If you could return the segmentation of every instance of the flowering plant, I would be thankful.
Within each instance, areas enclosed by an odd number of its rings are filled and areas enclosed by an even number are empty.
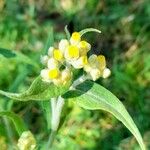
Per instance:
[[[112,93],[100,85],[95,82],[99,77],[106,78],[110,76],[111,72],[107,67],[105,57],[102,55],[94,55],[96,54],[89,55],[89,51],[91,50],[91,45],[87,41],[82,39],[83,35],[88,32],[96,32],[101,33],[101,31],[92,28],[88,28],[83,30],[79,32],[75,32],[70,35],[66,28],[66,31],[68,39],[62,39],[59,43],[57,47],[49,47],[47,55],[41,57],[41,61],[45,67],[41,71],[40,75],[33,82],[28,90],[22,93],[11,93],[0,90],[0,94],[4,95],[10,98],[21,101],[27,101],[31,100],[42,101],[50,100],[51,104],[51,109],[52,113],[51,120],[51,127],[52,131],[47,145],[47,149],[51,148],[56,133],[59,127],[60,123],[62,109],[64,105],[66,100],[73,99],[81,107],[91,110],[101,109],[109,112],[112,114],[126,126],[136,138],[142,150],[145,150],[145,147],[142,138],[138,129],[134,123],[132,119],[123,105]],[[27,131],[24,127],[20,132],[25,135],[21,137],[28,137],[27,132],[31,137],[31,133]],[[16,127],[20,128],[18,124],[16,122]],[[25,140],[20,139],[21,143]],[[31,140],[35,142],[32,136]],[[22,143],[17,145],[23,145]],[[35,147],[35,145],[31,147]]]

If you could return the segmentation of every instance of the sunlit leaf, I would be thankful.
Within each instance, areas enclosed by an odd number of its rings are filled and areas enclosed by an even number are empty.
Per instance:
[[[78,105],[86,109],[93,110],[99,109],[104,110],[111,113],[112,114],[126,126],[135,137],[137,140],[142,150],[145,150],[145,147],[141,136],[139,131],[134,122],[125,108],[118,98],[109,91],[103,87],[98,84],[94,83],[90,81],[85,81],[85,82],[79,85],[76,90],[72,91],[71,91],[67,94],[64,95],[65,98],[74,97]]]
[[[13,99],[22,101],[35,100],[40,100],[38,101],[45,100],[50,100],[50,98],[55,97],[56,97],[63,94],[68,90],[71,83],[71,81],[70,81],[63,86],[57,86],[52,83],[49,83],[42,81],[41,77],[37,77],[33,82],[28,90],[22,93],[13,93],[7,92],[0,90],[0,94]]]
[[[5,117],[7,117],[12,120],[13,123],[19,135],[23,134],[21,133],[23,132],[27,130],[27,129],[23,121],[19,116],[12,112],[6,111],[2,111],[1,113],[0,111],[0,116]]]

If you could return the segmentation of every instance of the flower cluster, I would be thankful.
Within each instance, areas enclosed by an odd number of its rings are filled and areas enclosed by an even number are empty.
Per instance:
[[[85,40],[81,40],[81,34],[78,32],[74,32],[69,40],[65,39],[62,39],[59,43],[57,48],[51,47],[50,47],[48,51],[48,55],[43,56],[41,60],[42,60],[42,63],[46,65],[46,69],[41,70],[41,76],[43,80],[44,81],[48,82],[52,82],[56,85],[62,85],[66,84],[67,81],[71,79],[72,74],[71,67],[76,68],[74,69],[79,69],[83,68],[83,70],[88,74],[89,78],[95,81],[96,80],[100,77],[106,78],[110,75],[110,71],[107,67],[106,69],[106,63],[105,58],[102,54],[98,56],[94,54],[89,57],[88,58],[88,53],[91,49],[91,45],[86,41]]]

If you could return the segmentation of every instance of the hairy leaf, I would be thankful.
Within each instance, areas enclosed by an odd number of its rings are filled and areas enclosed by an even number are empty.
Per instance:
[[[23,134],[21,133],[23,132],[27,130],[27,129],[23,121],[19,116],[12,112],[6,111],[2,111],[1,113],[0,111],[0,116],[5,117],[5,116],[12,120],[13,123],[19,135]]]
[[[98,84],[94,83],[90,81],[85,81],[85,82],[79,85],[76,90],[70,91],[70,92],[65,94],[64,96],[65,98],[74,97],[78,105],[86,109],[93,110],[99,109],[104,110],[111,113],[112,114],[126,126],[135,137],[137,140],[142,150],[145,150],[145,147],[141,136],[139,131],[134,122],[125,108],[118,98],[109,91],[103,87]]]
[[[28,90],[22,93],[13,93],[7,92],[0,90],[0,94],[13,99],[23,101],[33,100],[37,100],[41,101],[44,100],[48,100],[53,97],[56,97],[63,94],[68,90],[71,83],[71,81],[70,81],[64,86],[57,86],[52,83],[49,83],[42,81],[41,77],[37,77],[33,82]]]

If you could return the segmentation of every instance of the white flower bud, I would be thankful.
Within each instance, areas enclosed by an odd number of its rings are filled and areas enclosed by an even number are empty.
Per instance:
[[[27,131],[23,132],[20,138],[19,138],[17,146],[18,146],[19,150],[34,150],[36,147],[36,141],[34,137],[30,131]]]
[[[48,61],[49,57],[46,55],[42,56],[41,57],[41,63],[44,65],[46,65]]]
[[[48,61],[48,68],[51,69],[58,68],[58,61],[53,58],[50,58]]]
[[[101,74],[100,70],[98,69],[91,69],[90,74],[92,78],[93,81],[97,80],[99,78]]]
[[[58,86],[63,85],[65,85],[71,78],[72,74],[70,70],[68,69],[66,69],[62,71],[60,76],[59,77],[59,78],[53,80],[53,83]]]
[[[62,39],[59,43],[59,49],[64,53],[67,48],[69,45],[69,43],[67,39]]]
[[[47,69],[42,69],[41,72],[41,74],[40,74],[42,78],[43,81],[49,82],[50,81],[49,78],[49,70]]]
[[[48,56],[52,57],[53,55],[53,53],[54,47],[49,47],[48,52]]]
[[[109,77],[111,73],[110,69],[106,68],[105,68],[102,75],[103,78],[108,78]]]
[[[64,82],[68,82],[71,78],[72,74],[70,70],[68,69],[66,69],[62,71],[61,77],[63,81]]]
[[[87,66],[88,61],[87,60],[87,56],[83,56],[78,59],[71,62],[71,63],[73,66],[73,67],[78,69],[83,68],[86,64]]]

